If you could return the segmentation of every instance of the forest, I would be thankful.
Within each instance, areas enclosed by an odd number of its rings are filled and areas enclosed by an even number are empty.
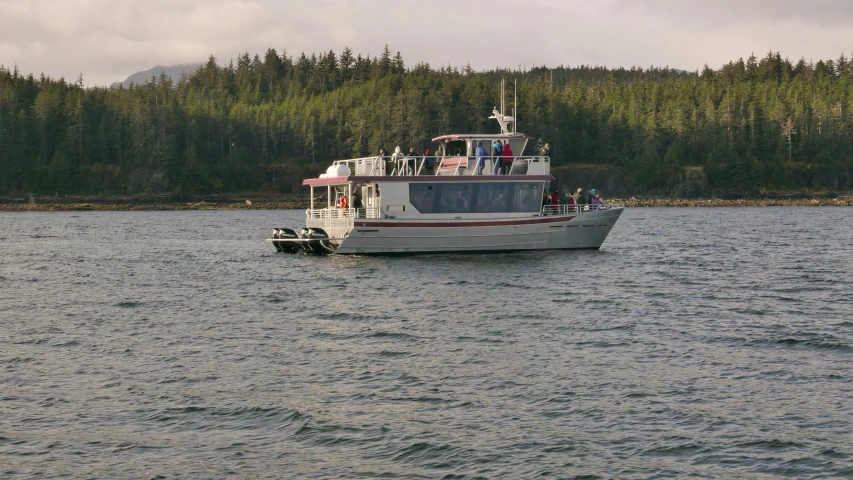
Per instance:
[[[74,81],[20,73],[16,67],[0,67],[0,193],[69,194],[100,194],[270,192],[295,192],[300,176],[321,174],[332,160],[375,155],[380,148],[431,149],[430,139],[446,133],[496,133],[499,125],[488,117],[500,100],[500,80],[518,81],[518,130],[550,144],[553,167],[605,167],[620,172],[634,193],[673,192],[689,172],[699,172],[713,188],[744,191],[785,190],[845,191],[853,189],[853,60],[791,61],[776,52],[694,72],[655,67],[610,68],[589,66],[475,71],[470,67],[408,65],[387,46],[378,56],[357,55],[350,51],[292,55],[270,48],[263,56],[243,54],[223,65],[212,57],[194,73],[174,82],[164,75],[128,88],[85,88],[82,75]]]

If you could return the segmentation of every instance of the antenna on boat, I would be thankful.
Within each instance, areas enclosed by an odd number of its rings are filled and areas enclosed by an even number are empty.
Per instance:
[[[518,78],[514,79],[514,93],[513,116],[514,120],[513,123],[513,133],[517,133],[517,110],[516,112],[517,106],[517,79]]]
[[[501,95],[500,112],[502,116],[504,112],[505,89],[505,79],[501,79]]]
[[[493,109],[493,115],[488,118],[497,120],[501,127],[501,133],[507,135],[515,133],[515,116],[508,116],[504,114],[505,104],[505,79],[502,79],[501,86],[501,99],[500,106],[501,104],[500,112],[497,108]],[[512,132],[509,128],[509,124],[512,124]],[[515,105],[512,112],[515,114]]]

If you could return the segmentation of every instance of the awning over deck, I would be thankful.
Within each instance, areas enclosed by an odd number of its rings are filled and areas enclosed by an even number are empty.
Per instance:
[[[455,134],[440,136],[432,139],[432,142],[436,143],[448,140],[465,140],[469,139],[486,140],[496,140],[525,139],[530,140],[532,137],[519,133],[513,134]]]

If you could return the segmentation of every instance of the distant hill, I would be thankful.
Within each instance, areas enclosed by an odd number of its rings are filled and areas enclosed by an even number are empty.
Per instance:
[[[163,66],[158,65],[146,71],[142,71],[132,74],[124,82],[115,82],[110,86],[117,87],[120,85],[127,87],[132,83],[143,84],[150,80],[153,77],[159,77],[162,72],[171,78],[173,82],[177,82],[184,73],[190,74],[203,64],[181,64],[183,65]]]

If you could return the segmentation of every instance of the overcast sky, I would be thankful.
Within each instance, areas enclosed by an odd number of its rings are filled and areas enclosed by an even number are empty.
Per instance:
[[[853,50],[853,0],[523,0],[269,0],[0,0],[0,64],[10,67],[17,64],[21,71],[73,79],[81,72],[87,85],[102,85],[124,80],[129,74],[158,65],[204,62],[211,53],[223,64],[245,51],[262,54],[269,47],[294,53],[336,50],[350,46],[355,53],[377,55],[387,43],[393,51],[400,51],[409,66],[422,61],[435,66],[450,64],[461,67],[470,62],[475,69],[543,65],[667,66],[694,71],[707,63],[714,68],[754,52],[759,57],[771,49],[791,58],[834,59]]]

